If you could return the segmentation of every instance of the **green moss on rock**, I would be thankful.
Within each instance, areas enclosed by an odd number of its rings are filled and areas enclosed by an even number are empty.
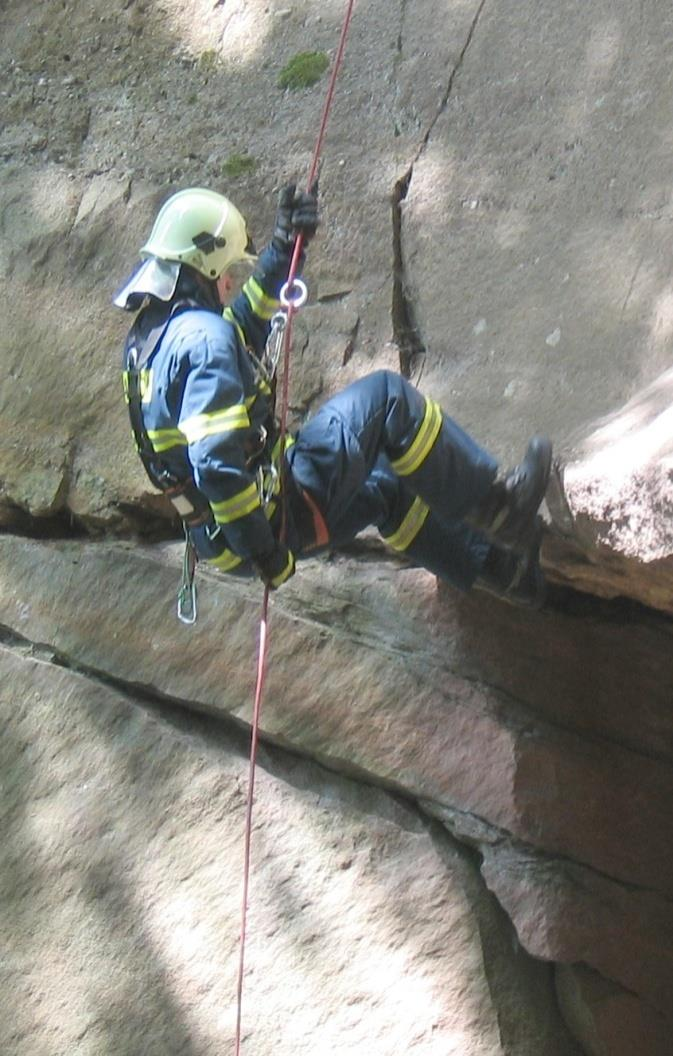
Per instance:
[[[278,83],[281,88],[293,90],[297,90],[311,86],[319,80],[330,64],[329,56],[323,52],[307,52],[297,53],[286,65],[280,73]]]
[[[248,153],[232,153],[224,162],[222,166],[222,173],[226,178],[231,179],[252,173],[257,168],[258,160]]]
[[[201,72],[205,74],[209,74],[215,70],[218,64],[218,57],[217,52],[212,48],[201,53],[198,60],[198,66]]]

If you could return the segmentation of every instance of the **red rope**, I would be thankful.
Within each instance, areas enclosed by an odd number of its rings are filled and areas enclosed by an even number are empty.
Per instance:
[[[268,585],[264,593],[259,635],[257,674],[253,712],[251,745],[246,813],[243,888],[240,939],[240,951],[237,990],[237,1007],[235,1056],[240,1056],[242,1015],[242,1006],[251,852],[252,817],[259,724],[267,658],[269,591]],[[355,0],[348,0],[347,9],[332,70],[307,183],[308,191],[312,189],[318,172],[323,144],[334,95],[337,78],[341,67]],[[285,489],[282,485],[285,467],[284,458],[289,395],[290,356],[292,345],[292,322],[296,309],[290,300],[287,311],[283,350],[283,378],[280,403],[280,437],[281,495],[285,495]],[[291,292],[295,280],[305,240],[301,232],[296,240],[288,274],[286,289]],[[286,508],[283,500],[282,511],[281,539],[285,539],[286,517]]]
[[[265,587],[262,615],[260,623],[256,687],[253,712],[251,749],[250,756],[245,830],[244,871],[239,965],[237,991],[236,1056],[240,1054],[243,981],[250,867],[252,817],[260,710],[265,677],[268,616],[269,588]]]

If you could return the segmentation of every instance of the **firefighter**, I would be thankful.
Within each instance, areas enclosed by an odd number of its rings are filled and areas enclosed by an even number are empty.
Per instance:
[[[273,590],[294,574],[296,559],[350,541],[366,526],[375,525],[390,547],[463,590],[478,585],[523,604],[541,605],[544,583],[539,564],[540,508],[550,471],[552,446],[544,436],[530,439],[522,462],[509,472],[499,473],[497,461],[438,407],[396,372],[378,371],[362,378],[325,403],[296,434],[286,438],[283,468],[273,410],[273,370],[265,360],[265,348],[298,233],[307,245],[318,227],[317,196],[289,185],[281,191],[271,243],[257,257],[243,216],[225,196],[201,187],[180,191],[163,204],[141,253],[141,262],[114,299],[115,305],[137,313],[124,349],[124,383],[137,447],[151,481],[168,495],[184,521],[199,558],[225,573],[256,574]],[[233,300],[233,271],[240,262],[251,262],[255,269]]]

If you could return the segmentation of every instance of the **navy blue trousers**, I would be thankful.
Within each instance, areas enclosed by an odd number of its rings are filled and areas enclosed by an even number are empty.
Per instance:
[[[391,546],[433,573],[463,589],[468,589],[480,572],[490,546],[485,537],[465,524],[463,518],[487,493],[497,473],[497,462],[434,403],[398,374],[380,370],[352,384],[330,400],[300,430],[286,455],[294,483],[309,493],[323,515],[334,547],[352,540],[364,528],[373,524]],[[302,539],[287,540],[302,556]]]

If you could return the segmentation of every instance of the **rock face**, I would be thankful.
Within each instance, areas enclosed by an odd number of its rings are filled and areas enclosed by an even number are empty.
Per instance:
[[[118,691],[39,659],[0,647],[4,821],[0,879],[6,923],[3,934],[0,1039],[3,1053],[32,1056],[46,1046],[73,1053],[138,1053],[139,1038],[147,1054],[218,1053],[234,1047],[241,829],[244,821],[247,767],[239,738],[213,725],[135,705]],[[529,961],[512,943],[511,924],[489,896],[472,856],[411,808],[382,793],[271,752],[258,773],[252,908],[243,1038],[245,1048],[262,1054],[276,1052],[280,1043],[298,1052],[413,1053],[497,1056],[510,1052],[564,1056],[576,1052],[553,1006],[547,968]]]
[[[475,597],[461,603],[436,595],[432,577],[420,572],[351,567],[347,576],[342,562],[311,561],[274,601],[268,691],[262,722],[263,737],[367,782],[382,783],[416,800],[456,838],[479,850],[483,879],[512,919],[523,947],[542,960],[569,966],[584,964],[636,1006],[649,1037],[669,1026],[673,992],[671,951],[673,864],[670,848],[673,794],[670,688],[673,673],[668,626],[641,624],[627,629],[579,615],[513,616],[508,607]],[[210,714],[248,721],[260,592],[254,587],[202,576],[200,629],[191,633],[170,616],[179,568],[178,550],[80,543],[45,544],[6,536],[0,547],[0,575],[5,585],[0,622],[18,639],[49,644],[57,658],[88,672],[104,672],[120,686]],[[620,697],[609,685],[615,654],[633,671],[658,656],[659,682],[647,686],[647,707],[640,700],[641,682],[623,678]],[[574,693],[570,679],[554,684],[573,656],[590,647],[594,665],[583,673],[587,691]],[[510,637],[528,644],[508,666]],[[549,696],[544,698],[537,680],[549,683]],[[90,585],[105,582],[103,598]],[[525,1052],[517,1043],[504,1051]]]
[[[246,1022],[248,1048],[339,1052],[540,1056],[669,1056],[673,1022],[673,723],[671,474],[670,91],[666,91],[673,24],[667,3],[446,3],[373,0],[357,6],[326,144],[321,182],[324,221],[307,269],[311,300],[297,321],[291,403],[297,420],[346,382],[378,366],[403,368],[505,462],[518,457],[527,433],[545,428],[554,438],[561,465],[549,494],[544,559],[553,587],[547,611],[535,616],[479,596],[460,597],[420,571],[396,566],[372,543],[306,566],[274,601],[255,845],[258,853],[247,1001],[264,1013]],[[0,879],[7,916],[0,1050],[22,1056],[56,1047],[70,1053],[135,1052],[140,1031],[150,1052],[219,1053],[232,1033],[245,766],[240,731],[250,720],[259,588],[201,575],[201,617],[190,632],[172,618],[179,560],[163,501],[150,493],[131,447],[118,378],[118,351],[129,320],[109,307],[114,288],[130,269],[160,201],[182,186],[207,185],[226,190],[248,216],[257,242],[269,231],[278,187],[308,171],[326,81],[294,93],[278,87],[281,68],[300,50],[335,52],[343,5],[199,0],[92,0],[87,4],[3,4],[0,259],[6,309],[0,333],[0,699],[4,715]]]

